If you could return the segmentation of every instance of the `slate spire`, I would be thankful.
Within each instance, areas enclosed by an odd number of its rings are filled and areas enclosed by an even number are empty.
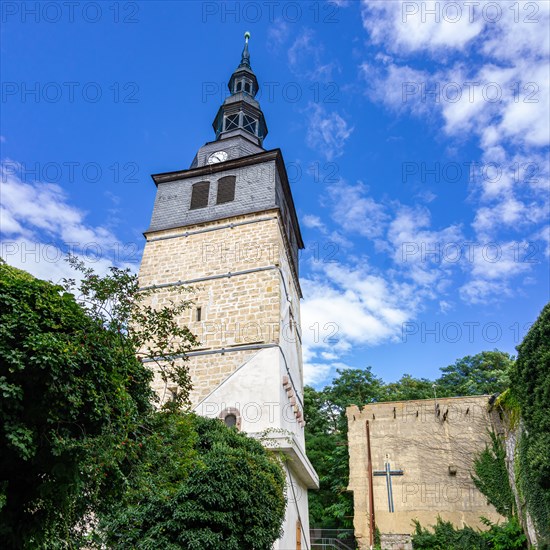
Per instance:
[[[259,88],[257,78],[250,65],[249,39],[251,33],[245,32],[245,43],[241,57],[241,62],[231,76],[228,85],[229,90],[231,95],[227,97],[219,109],[213,124],[213,128],[216,133],[216,141],[236,135],[241,135],[261,146],[268,131],[264,116],[259,103],[255,98]]]

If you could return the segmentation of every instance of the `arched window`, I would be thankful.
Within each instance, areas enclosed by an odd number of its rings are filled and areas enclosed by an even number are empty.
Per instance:
[[[232,407],[230,407],[225,409],[220,413],[219,418],[229,427],[234,427],[238,430],[242,429],[241,428],[241,416],[239,410]]]
[[[236,86],[236,90],[237,92],[241,91],[242,87],[242,83],[243,82],[239,81]]]
[[[210,183],[207,181],[204,181],[193,184],[192,191],[190,209],[196,209],[203,208],[208,206],[209,192]]]
[[[246,93],[250,93],[251,90],[250,83],[246,82],[244,88],[244,89]]]
[[[224,422],[228,427],[232,427],[236,426],[237,422],[237,418],[235,414],[230,413],[225,417]]]
[[[236,176],[227,176],[221,178],[218,180],[217,195],[217,199],[216,204],[221,204],[233,201],[235,197],[235,192]]]

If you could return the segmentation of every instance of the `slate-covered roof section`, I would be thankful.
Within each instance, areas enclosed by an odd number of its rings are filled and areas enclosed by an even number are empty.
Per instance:
[[[224,162],[177,171],[155,174],[151,176],[158,189],[151,225],[146,233],[221,219],[235,215],[261,211],[279,207],[276,202],[274,187],[279,180],[287,205],[291,223],[295,233],[298,247],[303,249],[304,245],[281,150],[279,148],[230,160]],[[240,204],[238,195],[235,202],[222,205],[215,205],[207,209],[193,210],[193,215],[187,222],[184,215],[189,205],[181,201],[179,190],[183,185],[185,193],[190,194],[190,184],[203,180],[214,181],[226,175],[233,174],[246,174],[248,168],[260,167],[274,163],[279,177],[273,177],[271,181],[261,174],[252,183],[256,188],[258,199],[253,205]],[[171,192],[163,193],[166,184],[174,184],[167,187],[173,188]],[[271,193],[267,189],[271,184],[273,188]],[[211,188],[211,193],[216,191]]]

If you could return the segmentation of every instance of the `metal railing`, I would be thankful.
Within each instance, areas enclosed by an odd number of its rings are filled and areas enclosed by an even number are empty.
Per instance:
[[[310,529],[311,550],[354,550],[357,548],[353,530],[333,529]]]

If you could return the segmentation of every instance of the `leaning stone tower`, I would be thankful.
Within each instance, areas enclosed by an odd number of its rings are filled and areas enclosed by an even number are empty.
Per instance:
[[[287,457],[287,509],[283,536],[274,547],[281,550],[309,548],[309,534],[307,489],[318,487],[318,478],[305,453],[303,399],[303,376],[300,321],[301,291],[298,276],[298,250],[304,247],[281,149],[265,150],[262,145],[268,131],[264,116],[255,97],[259,88],[257,78],[251,69],[247,33],[241,61],[228,82],[230,94],[220,107],[213,123],[215,139],[199,149],[190,168],[152,175],[157,191],[151,223],[145,234],[146,242],[139,275],[141,286],[159,288],[158,300],[170,300],[179,285],[193,286],[194,307],[180,319],[200,338],[200,347],[189,353],[188,365],[194,388],[191,395],[194,411],[204,416],[215,417],[251,435],[267,434],[270,447],[277,446]],[[157,375],[154,386],[165,401],[176,388],[167,387]]]

